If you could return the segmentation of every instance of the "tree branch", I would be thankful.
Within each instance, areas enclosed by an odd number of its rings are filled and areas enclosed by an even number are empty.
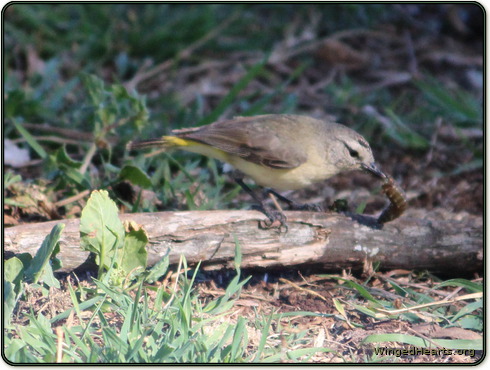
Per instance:
[[[260,229],[258,223],[266,217],[256,211],[208,211],[168,212],[120,215],[121,220],[132,220],[144,226],[150,238],[148,249],[148,262],[150,266],[158,262],[168,251],[171,264],[177,263],[183,253],[190,264],[202,261],[205,269],[217,269],[233,266],[236,240],[240,244],[242,255],[242,268],[279,268],[320,267],[327,271],[349,268],[360,268],[368,262],[379,262],[381,270],[397,268],[423,270],[453,274],[459,272],[473,273],[483,271],[483,218],[466,214],[453,214],[441,209],[432,211],[410,209],[399,219],[384,225],[383,230],[369,228],[341,214],[314,212],[286,212],[288,228],[287,233],[279,233],[277,229]],[[60,221],[42,223],[21,225],[5,229],[5,254],[28,252],[34,255],[51,228]],[[59,255],[63,263],[63,271],[71,271],[80,266],[89,256],[79,248],[79,219],[61,221],[67,225],[60,240],[61,251]]]

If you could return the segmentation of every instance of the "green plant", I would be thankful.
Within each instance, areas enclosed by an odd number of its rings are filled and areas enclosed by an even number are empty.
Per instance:
[[[4,298],[5,302],[4,325],[9,326],[12,314],[18,301],[24,292],[24,285],[28,283],[38,285],[39,280],[43,282],[40,288],[49,287],[54,287],[59,288],[60,284],[53,274],[53,271],[61,267],[61,261],[55,257],[59,252],[59,239],[65,225],[61,223],[54,226],[50,234],[44,240],[34,257],[27,253],[17,255],[5,261],[4,280]]]
[[[119,220],[117,207],[109,197],[107,191],[101,190],[95,190],[91,195],[82,213],[80,224],[81,247],[95,254],[98,271],[98,279],[103,280],[106,273],[116,287],[126,281],[129,274],[141,273],[146,267],[147,259],[146,245],[148,238],[143,228],[131,222],[125,225]]]

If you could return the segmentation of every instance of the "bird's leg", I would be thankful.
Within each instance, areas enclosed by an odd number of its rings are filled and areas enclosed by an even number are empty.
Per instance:
[[[323,210],[321,206],[314,204],[307,204],[309,203],[302,204],[298,203],[283,196],[272,189],[268,188],[264,189],[265,194],[272,194],[278,198],[280,200],[288,205],[292,210],[313,211],[322,212]]]
[[[263,228],[269,228],[280,227],[278,228],[286,227],[287,231],[286,221],[286,217],[281,210],[274,210],[268,207],[265,203],[265,199],[260,199],[254,191],[244,183],[243,179],[243,175],[237,171],[233,171],[232,176],[235,182],[253,198],[258,204],[256,208],[267,216],[270,222],[263,223]]]

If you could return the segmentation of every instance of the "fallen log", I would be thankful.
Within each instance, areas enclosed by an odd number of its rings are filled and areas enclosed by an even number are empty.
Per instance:
[[[261,229],[258,223],[266,218],[258,211],[202,211],[125,214],[120,215],[121,220],[132,220],[144,227],[149,235],[148,256],[148,265],[152,266],[168,253],[172,264],[177,263],[182,253],[190,265],[202,261],[203,269],[214,270],[233,266],[236,242],[240,243],[242,255],[242,268],[301,268],[310,267],[321,268],[325,271],[337,271],[348,268],[359,269],[368,262],[380,262],[380,269],[411,269],[450,273],[483,273],[483,218],[465,213],[453,214],[441,209],[430,211],[410,209],[400,218],[387,224],[380,230],[365,226],[347,216],[335,213],[307,212],[286,212],[288,232],[281,232],[277,229]],[[63,261],[63,271],[68,272],[77,268],[86,261],[89,253],[80,249],[79,219],[66,220],[16,226],[4,230],[4,252],[6,256],[26,252],[34,255],[45,237],[56,223],[66,224],[60,240],[61,253],[57,256]]]

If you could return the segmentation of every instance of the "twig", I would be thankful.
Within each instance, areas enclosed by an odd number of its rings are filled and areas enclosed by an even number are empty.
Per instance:
[[[385,39],[387,38],[392,39],[393,37],[383,32],[375,31],[364,29],[353,29],[355,30],[341,31],[319,40],[315,40],[302,46],[297,47],[297,44],[290,47],[285,50],[281,49],[281,45],[273,51],[269,59],[269,63],[276,64],[289,59],[300,54],[316,50],[320,46],[330,40],[338,40],[355,36],[364,35],[368,35],[372,37],[377,37]]]
[[[323,300],[327,302],[329,300],[320,294],[312,290],[305,288],[302,287],[284,278],[279,278],[279,281],[286,283],[290,285],[294,288],[298,290],[303,291],[311,295],[318,297]]]
[[[80,145],[80,140],[68,139],[56,136],[34,136],[34,139],[38,141],[46,141],[59,143],[64,144]],[[23,138],[20,138],[16,139],[10,140],[15,144],[22,142],[26,142],[27,140]]]
[[[92,143],[85,157],[82,165],[79,170],[79,172],[83,175],[86,171],[92,159],[96,152],[97,148],[96,144],[94,143]]]
[[[69,129],[51,126],[48,124],[43,124],[23,123],[23,126],[26,128],[52,133],[57,133],[61,135],[66,138],[69,138],[77,140],[88,141],[93,141],[94,137],[92,133],[84,132],[76,130]]]
[[[90,193],[90,190],[85,190],[75,195],[68,198],[66,198],[54,203],[54,207],[61,207],[76,201],[86,196]]]
[[[368,85],[363,87],[358,90],[361,92],[366,93],[392,86],[403,84],[410,82],[413,78],[412,74],[408,72],[400,72],[396,71],[394,72],[390,72],[374,73],[370,74],[374,77],[379,77],[383,78],[379,82]]]
[[[269,193],[268,192],[269,196],[274,204],[274,205],[278,211],[282,213],[283,211],[282,207],[281,207],[273,193]]]
[[[387,310],[379,308],[375,308],[377,311],[388,314],[398,314],[411,311],[422,308],[434,306],[438,305],[442,305],[454,303],[458,301],[464,300],[481,298],[483,296],[482,292],[473,293],[464,295],[456,298],[447,300],[447,299],[442,300],[414,306],[406,308],[395,310]]]
[[[57,341],[56,357],[56,361],[57,363],[61,363],[62,361],[63,351],[62,353],[63,346],[63,342],[64,334],[63,330],[61,326],[57,326],[55,330],[56,331]]]
[[[411,332],[412,332],[421,338],[428,341],[429,342],[435,346],[439,348],[442,348],[443,346],[437,343],[430,338],[423,334],[407,326],[408,331]]]
[[[458,287],[452,292],[448,294],[445,298],[445,300],[447,300],[454,299],[452,298],[464,288],[461,286],[459,287]]]

